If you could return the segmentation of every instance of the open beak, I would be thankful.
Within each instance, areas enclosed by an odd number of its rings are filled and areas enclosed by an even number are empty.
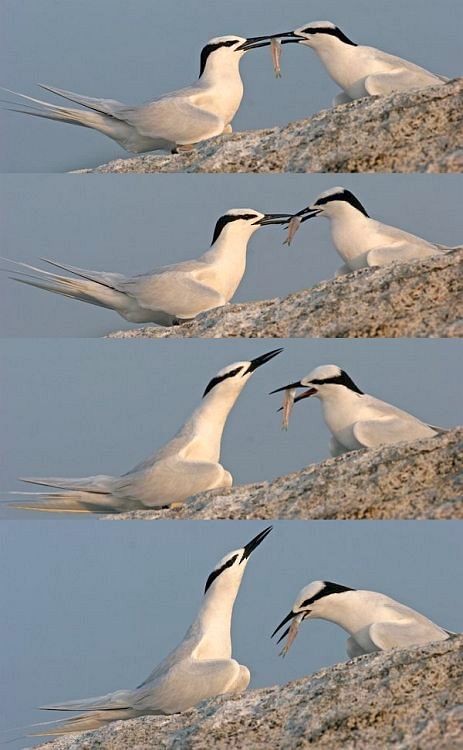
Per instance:
[[[254,223],[261,226],[274,225],[285,225],[291,220],[292,216],[291,214],[267,214],[262,218]]]
[[[303,41],[303,38],[298,36],[292,31],[278,34],[249,38],[241,45],[237,49],[241,51],[246,51],[270,45],[272,39],[281,39],[283,44],[288,43],[293,43]]]
[[[258,368],[266,363],[275,357],[283,351],[283,348],[278,348],[260,356],[252,360],[247,370],[242,375],[248,374],[254,372]]]
[[[293,216],[300,218],[302,224],[309,219],[315,217],[321,213],[321,210],[318,208],[314,208],[309,206],[303,209]]]
[[[271,392],[270,395],[284,391],[304,387],[299,380],[298,382],[292,383],[277,389]],[[314,388],[310,388],[305,391],[294,398],[294,404],[317,393],[317,390]],[[282,411],[281,407],[278,411]]]
[[[245,545],[243,554],[241,559],[240,564],[251,555],[251,554],[262,542],[268,535],[272,530],[273,526],[269,526],[261,532],[249,542]]]
[[[272,639],[277,633],[277,632],[296,617],[298,613],[291,611],[283,620],[277,627],[272,634],[271,637]],[[277,643],[279,643],[285,638],[288,633],[290,628],[288,627],[278,640]]]

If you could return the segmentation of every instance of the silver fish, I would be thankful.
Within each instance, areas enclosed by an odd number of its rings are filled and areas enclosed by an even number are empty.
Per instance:
[[[275,38],[271,40],[271,44],[270,46],[272,59],[275,75],[277,78],[281,78],[281,61],[282,47],[280,41]]]
[[[296,389],[289,389],[284,392],[284,396],[282,408],[283,413],[282,426],[282,430],[288,430],[289,422],[293,407],[296,394]]]
[[[291,625],[288,631],[288,635],[287,640],[283,648],[279,654],[281,656],[284,658],[288,652],[298,633],[299,628],[304,616],[303,617],[303,612],[293,620]]]
[[[294,216],[290,221],[288,227],[288,234],[286,239],[283,244],[290,246],[295,235],[299,229],[301,222],[301,217]]]

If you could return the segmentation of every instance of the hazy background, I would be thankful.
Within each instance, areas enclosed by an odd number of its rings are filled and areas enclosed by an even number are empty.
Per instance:
[[[173,522],[153,523],[5,523],[1,525],[0,579],[2,606],[0,619],[2,700],[0,710],[2,727],[9,728],[59,718],[55,714],[33,710],[39,705],[101,694],[118,689],[135,687],[183,636],[199,607],[207,575],[224,554],[245,544],[267,524],[251,522]],[[251,557],[235,607],[233,631],[233,656],[252,670],[251,688],[282,684],[346,659],[345,648],[346,635],[338,626],[322,621],[304,623],[287,659],[281,659],[270,634],[288,612],[300,588],[313,579],[329,579],[354,587],[377,590],[417,609],[448,630],[462,631],[463,600],[457,595],[463,561],[462,524],[457,522],[277,522],[272,533]],[[7,746],[13,750],[35,743],[29,738]]]
[[[225,3],[215,0],[159,2],[140,0],[128,3],[124,0],[3,0],[0,12],[2,86],[33,96],[58,101],[35,85],[45,83],[90,96],[114,98],[129,104],[139,104],[191,83],[198,76],[200,50],[211,37],[228,34],[251,36],[288,31],[313,20],[332,20],[356,41],[397,54],[440,74],[455,77],[462,74],[461,53],[461,34],[463,6],[452,0],[408,0],[398,3],[357,0],[347,3],[340,0],[293,0],[232,0]],[[337,90],[312,51],[294,46],[283,48],[283,80],[275,80],[267,47],[250,53],[240,63],[246,93],[234,124],[236,130],[266,128],[309,116],[329,106]],[[5,112],[1,115],[4,148],[0,171],[51,172],[94,166],[125,154],[116,143],[90,130]]]
[[[198,404],[208,382],[222,367],[235,361],[248,360],[281,345],[285,352],[255,372],[238,400],[227,423],[222,444],[222,463],[233,474],[235,484],[268,480],[327,458],[330,434],[322,418],[320,403],[315,398],[296,406],[288,433],[280,430],[281,415],[276,413],[281,403],[281,395],[268,396],[270,391],[302,377],[319,364],[336,363],[346,369],[361,389],[405,409],[434,425],[451,426],[462,422],[461,399],[462,344],[456,339],[245,340],[121,341],[4,339],[0,343],[0,358],[3,362],[2,393],[2,463],[0,485],[3,500],[8,500],[7,490],[34,490],[16,479],[21,476],[86,476],[94,474],[120,475],[153,453],[172,437]],[[28,514],[10,509],[4,502],[0,507],[4,518],[25,518]],[[49,515],[29,514],[42,520]]]
[[[12,175],[0,177],[0,202],[2,217],[2,255],[37,265],[41,256],[84,268],[133,274],[145,272],[159,266],[199,256],[209,246],[217,218],[230,208],[250,207],[265,212],[296,211],[313,202],[320,192],[340,184],[354,191],[372,216],[434,241],[452,246],[463,243],[463,225],[461,215],[461,190],[463,179],[460,175],[179,175],[126,176],[120,181],[110,175],[84,181],[55,175],[32,176]],[[282,245],[286,232],[280,227],[261,228],[249,242],[247,271],[235,297],[236,302],[283,296],[331,277],[342,262],[332,243],[327,219],[315,219],[303,225],[290,249]],[[10,281],[8,272],[0,272],[0,336],[100,336],[110,331],[135,327],[113,312]],[[14,267],[0,260],[0,268],[9,270]]]

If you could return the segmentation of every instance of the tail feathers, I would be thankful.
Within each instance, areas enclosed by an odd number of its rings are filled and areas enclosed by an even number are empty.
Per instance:
[[[43,710],[70,711],[86,711],[109,710],[122,709],[127,710],[131,710],[131,701],[133,697],[132,691],[128,690],[121,690],[96,697],[67,701],[60,703],[39,707]]]
[[[117,501],[111,494],[110,484],[113,478],[104,476],[73,479],[53,477],[43,478],[22,478],[24,482],[60,489],[62,492],[13,492],[9,494],[22,499],[9,504],[16,509],[49,512],[115,512],[119,510]]]
[[[43,84],[39,84],[40,88],[73,102],[100,113],[112,116],[117,114],[117,110],[125,109],[126,105],[116,100],[87,97],[70,91],[53,87]]]
[[[107,124],[111,115],[105,114],[95,111],[89,111],[81,110],[54,105],[42,100],[19,93],[9,89],[3,88],[3,90],[8,92],[19,98],[25,102],[22,109],[18,108],[19,105],[9,109],[18,112],[48,119],[70,123],[107,132],[108,129]],[[27,103],[32,102],[33,106]],[[39,105],[38,109],[35,105]]]
[[[438,244],[436,242],[436,245],[441,251],[446,252],[451,252],[463,249],[463,245],[455,246],[449,246]]]
[[[116,281],[125,279],[122,275],[88,271],[76,267],[61,265],[53,261],[44,259],[47,263],[64,269],[80,277],[76,279],[53,273],[26,263],[5,258],[1,259],[32,272],[16,271],[12,279],[18,282],[102,307],[117,310],[124,307],[124,292],[117,289],[114,285]]]
[[[9,502],[10,507],[20,510],[24,510],[41,512],[84,513],[107,513],[118,512],[122,509],[119,504],[111,495],[107,495],[94,493],[64,491],[55,493],[14,492],[10,493],[10,495],[24,498],[15,502]]]
[[[27,483],[41,485],[60,489],[80,491],[83,490],[90,493],[94,493],[103,494],[111,492],[111,487],[114,480],[112,477],[104,475],[79,478],[47,477],[21,477],[20,480]]]
[[[111,709],[85,713],[70,719],[65,719],[54,722],[35,731],[28,732],[28,736],[56,736],[97,729],[102,727],[111,722],[119,720],[133,718],[139,715],[139,713],[130,709]]]

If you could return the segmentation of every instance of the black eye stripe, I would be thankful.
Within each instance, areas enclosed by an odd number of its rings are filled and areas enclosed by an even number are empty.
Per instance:
[[[216,578],[225,570],[229,568],[234,564],[238,557],[238,555],[235,555],[231,558],[225,563],[222,567],[218,569],[213,571],[209,576],[206,583],[204,592],[205,594]]]
[[[339,375],[328,378],[322,379],[312,379],[310,382],[315,385],[332,384],[338,384],[343,385],[354,392],[363,395],[363,393],[352,380],[348,374],[343,370]]]
[[[259,217],[255,214],[243,214],[239,215],[225,215],[220,217],[217,222],[215,227],[212,241],[211,245],[213,245],[217,240],[225,227],[230,223],[241,219],[244,220],[258,219]]]
[[[230,47],[234,45],[240,41],[236,38],[235,40],[231,40],[217,43],[213,44],[209,44],[204,47],[201,53],[200,64],[200,72],[199,77],[201,77],[205,69],[207,61],[211,53],[222,47]]]
[[[325,582],[325,586],[316,594],[303,602],[299,607],[305,607],[322,598],[331,594],[338,593],[342,593],[347,591],[351,591],[356,590],[339,584],[330,582]]]
[[[207,386],[203,394],[203,398],[218,384],[229,378],[233,377],[240,373],[243,368],[241,366],[221,376],[217,376],[212,379]]]
[[[332,28],[330,27],[308,27],[301,32],[308,35],[319,34],[324,34],[334,36],[338,38],[341,41],[352,46],[359,46],[350,39],[337,27]]]
[[[315,206],[320,206],[325,205],[333,201],[344,201],[348,203],[365,215],[369,219],[369,215],[363,206],[357,198],[348,190],[344,190],[344,191],[320,198],[315,202]]]

